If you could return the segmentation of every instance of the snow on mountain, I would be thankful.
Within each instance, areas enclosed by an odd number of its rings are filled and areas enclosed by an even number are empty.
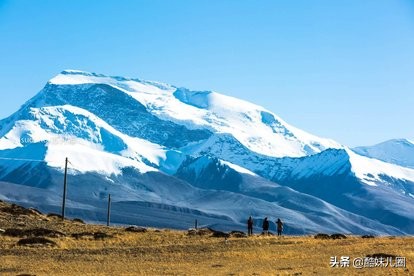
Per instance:
[[[359,178],[365,183],[369,185],[377,185],[377,183],[387,183],[388,179],[384,179],[384,176],[393,178],[398,179],[414,182],[414,169],[408,168],[385,162],[380,160],[359,155],[348,149],[347,152],[350,157],[350,161],[352,165],[352,170],[358,178]]]
[[[242,167],[226,161],[220,160],[221,164],[225,165],[236,171],[240,173],[247,174],[254,176],[257,176],[257,174],[253,173],[253,172]]]
[[[121,133],[89,112],[74,106],[60,106],[37,108],[30,108],[29,119],[17,121],[10,131],[0,138],[0,149],[11,149],[33,143],[44,143],[47,149],[46,156],[37,156],[38,159],[43,159],[52,167],[63,167],[62,157],[68,157],[71,161],[71,168],[79,172],[96,171],[106,174],[119,174],[122,167],[133,167],[142,172],[153,171],[157,169],[147,165],[152,163],[158,165],[161,158],[165,159],[166,150],[159,146],[142,139],[130,137]]]
[[[270,111],[251,103],[210,91],[192,91],[157,82],[103,75],[67,69],[50,80],[42,90],[11,116],[0,121],[0,182],[0,197],[27,204],[39,203],[41,208],[52,210],[58,208],[59,196],[65,157],[69,157],[70,213],[83,215],[90,220],[104,220],[103,201],[110,192],[116,199],[114,214],[120,223],[128,223],[132,220],[154,226],[182,228],[187,226],[195,218],[221,229],[243,228],[246,216],[250,213],[256,217],[282,215],[290,227],[291,233],[338,232],[393,234],[414,233],[414,215],[406,211],[414,208],[414,170],[397,163],[363,156],[331,140],[317,137],[291,126]],[[50,192],[55,195],[47,199]]]
[[[329,149],[314,155],[300,158],[290,157],[277,158],[255,153],[243,145],[230,135],[224,134],[215,134],[205,141],[199,143],[195,143],[181,149],[184,153],[195,156],[210,155],[222,159],[251,171],[268,179],[277,178],[305,179],[317,175],[325,175],[329,176],[341,174],[348,170],[354,174],[362,183],[369,185],[378,185],[387,184],[389,181],[388,177],[405,181],[414,182],[414,170],[356,154],[346,146],[341,149]]]
[[[285,223],[297,226],[297,212],[304,218],[310,219],[303,227],[309,227],[312,225],[329,225],[337,227],[341,225],[340,231],[347,232],[349,228],[353,228],[357,232],[356,228],[372,225],[374,221],[365,217],[360,217],[326,202],[316,197],[301,193],[289,188],[270,181],[248,172],[240,172],[232,168],[235,164],[228,165],[228,162],[223,162],[216,158],[203,156],[201,157],[187,160],[177,172],[176,176],[185,180],[195,186],[200,188],[234,192],[255,198],[260,198],[277,205],[279,207],[263,213],[276,217],[281,214],[285,217]],[[256,215],[259,207],[250,203],[244,207],[249,214]],[[376,222],[377,226],[383,228],[377,220]]]
[[[0,137],[7,133],[13,126],[16,121],[30,119],[30,108],[39,108],[51,106],[56,106],[69,105],[78,107],[87,111],[93,114],[119,131],[129,136],[143,139],[172,149],[181,147],[189,143],[206,139],[211,135],[210,131],[204,129],[192,130],[170,121],[162,120],[148,111],[146,107],[124,92],[107,84],[58,85],[48,83],[37,95],[30,100],[18,111],[9,117],[0,122]]]
[[[271,156],[281,157],[286,156],[298,157],[317,153],[328,148],[342,148],[340,144],[328,139],[319,138],[291,126],[274,114],[261,107],[239,99],[223,95],[216,92],[206,91],[192,91],[182,88],[177,88],[166,84],[119,77],[111,77],[90,73],[70,70],[63,72],[49,81],[50,84],[61,85],[106,84],[124,92],[138,101],[146,107],[148,111],[162,119],[172,121],[192,129],[206,128],[221,133],[230,133],[245,146],[255,152]]]
[[[349,150],[338,150],[332,149],[313,156],[302,158],[283,158],[273,163],[269,170],[256,172],[275,182],[290,187],[299,192],[314,196],[338,207],[351,212],[398,228],[409,233],[413,232],[414,220],[414,214],[406,211],[414,208],[414,185],[413,170],[386,163],[381,161],[352,154],[348,154]]]
[[[407,139],[395,139],[386,141],[373,146],[363,147],[358,147],[353,149],[357,154],[381,160],[390,163],[398,165],[405,167],[414,168],[414,142]]]
[[[184,152],[189,152],[194,156],[202,157],[207,156],[221,159],[244,168],[273,182],[290,187],[297,191],[320,198],[333,205],[343,209],[387,224],[397,226],[407,232],[412,232],[414,221],[414,215],[404,212],[414,206],[414,170],[358,155],[348,149],[329,149],[314,155],[298,158],[290,157],[278,158],[261,155],[251,151],[229,135],[222,134],[213,136],[205,142],[184,148]],[[208,176],[197,180],[197,185],[205,188],[209,187],[217,189],[223,179],[213,173],[216,170],[210,170]],[[229,189],[239,192],[231,183],[235,176],[225,174],[225,179]],[[264,189],[251,181],[250,185],[256,188],[260,198],[269,198],[262,193]],[[188,181],[199,174],[200,168],[208,160],[204,158],[204,163],[197,163],[194,177],[191,172]],[[178,173],[193,166],[183,162],[183,169],[179,169]],[[213,184],[207,185],[209,179]]]

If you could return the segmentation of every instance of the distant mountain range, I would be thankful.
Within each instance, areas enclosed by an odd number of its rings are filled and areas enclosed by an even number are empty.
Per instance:
[[[391,140],[375,146],[351,149],[332,140],[318,137],[291,126],[269,110],[251,103],[210,91],[194,91],[157,82],[120,77],[114,77],[74,70],[65,70],[50,80],[43,89],[11,116],[0,121],[0,199],[36,207],[46,212],[59,212],[62,199],[64,161],[68,156],[69,164],[67,214],[91,221],[105,221],[107,194],[113,198],[112,222],[159,227],[190,228],[196,218],[201,225],[223,230],[244,229],[248,216],[253,215],[257,231],[265,215],[272,220],[271,229],[275,227],[274,220],[279,217],[285,222],[287,234],[303,234],[321,232],[334,233],[406,235],[414,232],[414,144],[408,140]]]
[[[364,156],[381,160],[390,163],[414,169],[414,142],[407,139],[393,139],[373,146],[367,147],[359,147],[352,149],[357,153]]]

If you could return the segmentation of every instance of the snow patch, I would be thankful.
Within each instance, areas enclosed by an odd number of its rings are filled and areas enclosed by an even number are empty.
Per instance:
[[[234,164],[230,162],[222,160],[220,160],[221,163],[228,166],[229,167],[236,171],[240,173],[247,174],[254,176],[258,176],[258,175],[251,171],[240,166]]]
[[[162,147],[145,140],[128,136],[118,131],[102,120],[84,109],[68,105],[51,107],[31,108],[30,113],[34,120],[18,120],[11,130],[0,139],[0,149],[11,149],[35,143],[45,143],[47,147],[46,160],[49,166],[63,168],[62,158],[67,157],[74,161],[74,169],[80,172],[98,171],[106,175],[119,174],[123,167],[133,167],[144,173],[150,171],[157,171],[156,166],[160,165],[160,161],[166,159],[166,150]],[[152,163],[154,167],[148,166],[146,162]]]
[[[154,168],[150,167],[139,161],[108,153],[98,149],[96,149],[88,145],[77,143],[70,145],[49,143],[47,153],[45,157],[45,160],[49,166],[63,169],[64,165],[62,161],[62,157],[67,157],[70,162],[69,168],[81,173],[90,172],[98,172],[103,175],[109,176],[113,174],[120,175],[122,171],[122,168],[131,167],[138,169],[142,174],[151,171],[158,171]]]
[[[365,183],[372,186],[376,186],[378,182],[379,183],[383,183],[385,181],[380,177],[383,175],[397,179],[401,179],[410,181],[414,183],[414,169],[411,169],[388,163],[372,158],[367,157],[359,155],[355,153],[351,150],[347,148],[347,152],[350,158],[352,169],[356,176],[362,180]]]

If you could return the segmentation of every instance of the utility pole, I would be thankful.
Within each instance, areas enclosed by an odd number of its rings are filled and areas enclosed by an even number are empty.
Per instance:
[[[62,220],[64,220],[65,216],[65,205],[66,197],[67,181],[67,171],[68,159],[66,156],[65,163],[64,180],[63,198],[62,205]]]
[[[107,216],[107,226],[111,225],[110,224],[110,217],[111,201],[111,197],[110,193],[108,197],[108,201]]]

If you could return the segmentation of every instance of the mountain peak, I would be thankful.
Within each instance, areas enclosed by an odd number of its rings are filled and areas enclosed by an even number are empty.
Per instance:
[[[146,126],[142,116],[177,126],[181,129],[185,129],[192,133],[204,133],[202,137],[207,138],[204,134],[213,132],[232,135],[239,142],[253,152],[274,157],[300,157],[315,154],[329,148],[343,148],[343,146],[329,139],[317,137],[290,125],[276,115],[262,107],[247,101],[228,96],[212,91],[194,91],[158,82],[99,74],[78,70],[69,69],[63,71],[49,81],[45,88],[12,117],[14,121],[23,118],[29,107],[40,107],[44,106],[69,105],[76,106],[87,110],[120,129],[136,129],[132,133],[143,135],[148,138],[137,125]],[[147,133],[158,142],[162,141],[158,132]],[[119,118],[120,114],[136,114],[134,118],[130,116]],[[12,125],[12,118],[9,123],[8,131]],[[132,125],[126,124],[128,120]]]
[[[97,74],[90,72],[80,70],[70,69],[66,69],[64,70],[59,74],[70,74],[79,75],[77,74],[82,75],[97,75]]]
[[[100,82],[97,78],[105,78],[106,76],[88,72],[84,71],[68,69],[64,70],[54,77],[53,78],[49,80],[48,84],[63,85],[72,85],[89,83]]]
[[[399,139],[394,139],[384,142],[385,143],[390,142],[394,142],[404,144],[414,145],[414,141],[406,138],[397,138]]]
[[[404,146],[412,146],[414,145],[414,141],[406,138],[396,138],[388,140],[376,144],[371,146],[362,146],[356,147],[356,149],[369,148],[377,147],[392,146],[390,145],[399,146],[397,145]]]
[[[133,78],[118,76],[112,76],[79,70],[70,69],[66,69],[61,72],[57,75],[48,81],[48,84],[59,85],[71,85],[94,84],[107,84],[117,88],[126,90],[130,92],[136,92],[141,90],[143,86],[156,88],[156,89],[172,91],[176,89],[172,86],[164,83],[153,81],[144,80],[137,78]]]
[[[353,149],[353,151],[361,155],[366,156],[371,158],[375,158],[386,162],[395,164],[411,168],[414,168],[414,144],[412,140],[401,138],[397,139],[388,140],[384,142],[371,146],[358,147]]]

